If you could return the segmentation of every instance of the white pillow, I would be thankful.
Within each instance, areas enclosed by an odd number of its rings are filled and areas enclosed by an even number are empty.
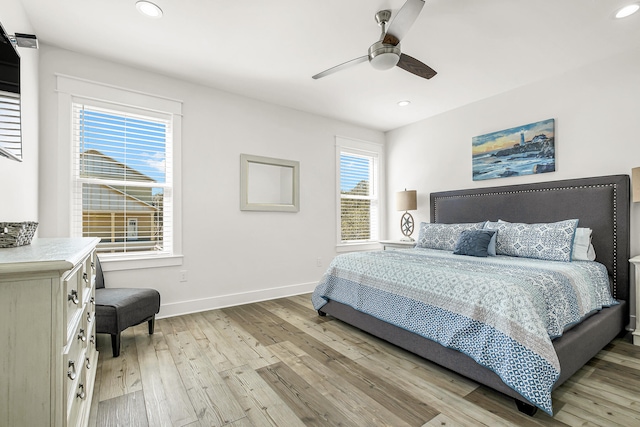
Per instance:
[[[595,260],[596,256],[594,248],[591,243],[592,229],[588,228],[578,227],[576,231],[574,239],[572,255],[572,260],[593,261]]]

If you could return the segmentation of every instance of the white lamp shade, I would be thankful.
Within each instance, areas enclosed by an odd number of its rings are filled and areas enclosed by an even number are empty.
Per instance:
[[[632,169],[632,183],[631,181],[632,189],[632,201],[635,202],[640,202],[640,167],[637,167]]]
[[[417,194],[416,190],[405,190],[396,193],[396,211],[402,211],[417,210]]]

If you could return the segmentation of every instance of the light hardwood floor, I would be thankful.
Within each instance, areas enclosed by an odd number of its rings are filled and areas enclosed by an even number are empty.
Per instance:
[[[120,358],[112,358],[109,336],[99,336],[100,355],[89,426],[283,426],[507,426],[567,425],[574,426],[640,426],[640,348],[632,345],[628,336],[614,341],[553,394],[555,416],[551,418],[540,411],[532,418],[518,413],[512,399],[495,392],[329,317],[319,317],[311,307],[309,295],[299,296],[159,320],[154,335],[148,336],[145,323],[123,333]]]

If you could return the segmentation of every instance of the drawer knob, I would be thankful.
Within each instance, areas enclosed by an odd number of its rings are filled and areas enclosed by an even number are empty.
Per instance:
[[[95,270],[95,262],[91,261],[91,266],[92,270],[96,271]]]
[[[94,345],[95,345],[95,335],[92,335],[90,339],[90,343]]]
[[[94,320],[92,318],[91,316],[91,312],[87,312],[87,322],[90,323]]]
[[[67,374],[69,379],[73,380],[75,379],[77,375],[76,374],[75,362],[71,360],[68,363],[69,370],[68,370]]]
[[[78,291],[74,289],[72,290],[71,291],[69,295],[68,293],[68,301],[72,301],[74,304],[78,305],[79,301],[78,296]]]
[[[80,329],[79,333],[77,337],[77,339],[83,342],[86,342],[87,338],[84,329]]]
[[[81,399],[84,400],[86,396],[84,388],[84,386],[81,382],[81,384],[79,384],[78,389],[79,390],[76,395],[76,397]]]
[[[95,305],[95,297],[92,296],[90,299],[90,303],[94,305]]]
[[[83,279],[85,283],[88,283],[89,282],[87,273],[85,271],[83,274]]]
[[[85,365],[87,370],[91,369],[90,357],[86,357],[86,361]]]

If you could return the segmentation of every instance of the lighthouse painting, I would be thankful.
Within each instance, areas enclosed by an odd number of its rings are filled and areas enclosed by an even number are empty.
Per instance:
[[[554,118],[478,136],[472,138],[472,149],[473,181],[550,172],[555,171],[555,146],[554,142],[555,124]]]

